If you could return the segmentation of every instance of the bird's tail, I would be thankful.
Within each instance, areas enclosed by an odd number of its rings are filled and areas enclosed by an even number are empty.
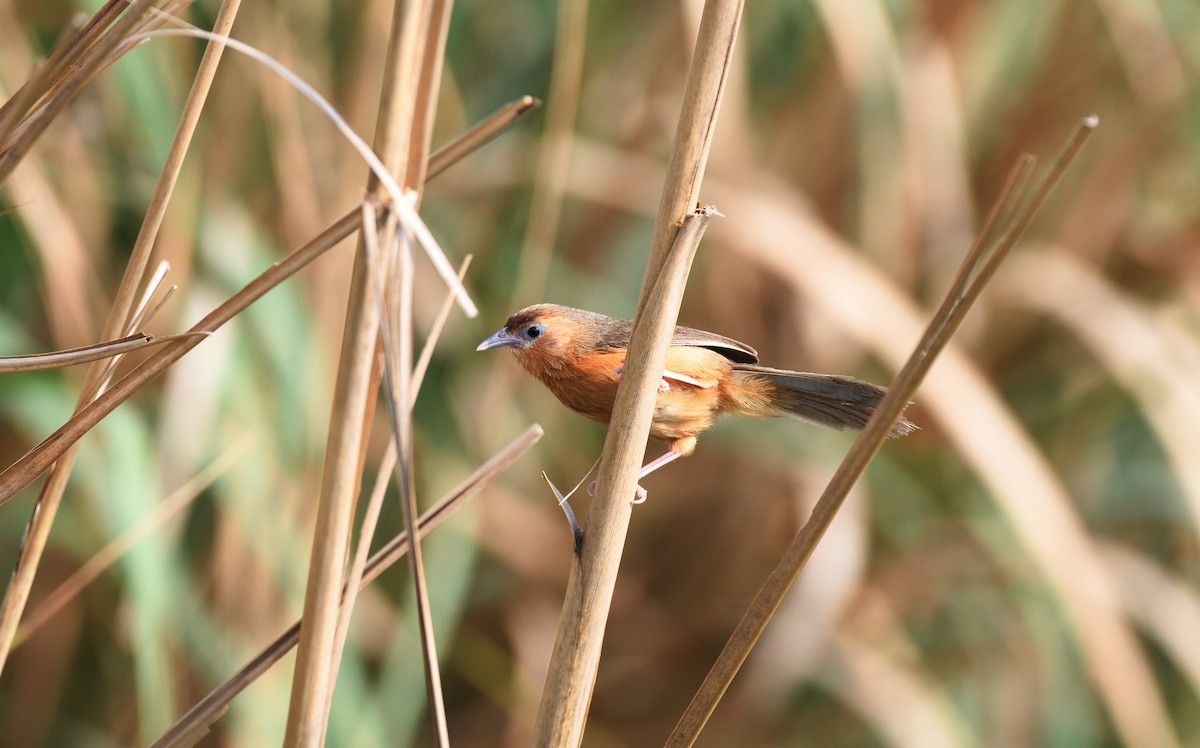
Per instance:
[[[734,386],[727,395],[734,401],[727,404],[729,409],[748,415],[766,416],[781,413],[837,429],[863,429],[887,389],[849,376],[796,372],[746,364],[736,364],[733,373]],[[906,435],[918,427],[903,417],[893,427],[889,435],[895,437]]]

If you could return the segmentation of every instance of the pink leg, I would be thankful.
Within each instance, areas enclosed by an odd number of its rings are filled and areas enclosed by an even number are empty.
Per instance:
[[[643,478],[658,469],[681,457],[682,453],[671,450],[643,466],[639,474],[639,480]]]
[[[638,478],[639,480],[658,469],[683,456],[680,452],[673,451],[669,451],[648,463],[640,469]],[[633,503],[638,504],[643,503],[647,497],[647,492],[642,486],[638,485],[635,492],[635,498]],[[594,481],[588,485],[587,489],[588,495],[593,495],[596,487],[596,482]]]

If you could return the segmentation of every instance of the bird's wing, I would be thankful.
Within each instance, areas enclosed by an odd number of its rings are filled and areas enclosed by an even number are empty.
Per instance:
[[[683,326],[676,326],[671,345],[706,348],[715,352],[735,363],[746,364],[755,364],[759,361],[757,352],[752,347],[727,337],[696,329]],[[627,320],[613,320],[621,324],[609,324],[599,345],[615,348],[627,348],[630,341],[632,323]]]
[[[756,364],[759,360],[756,350],[745,344],[727,337],[704,331],[682,326],[676,326],[671,345],[679,345],[705,348],[714,351],[735,363],[750,364]]]

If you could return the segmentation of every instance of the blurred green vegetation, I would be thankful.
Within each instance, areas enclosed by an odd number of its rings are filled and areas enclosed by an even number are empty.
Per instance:
[[[1013,161],[1028,150],[1047,160],[1082,115],[1098,112],[1102,125],[916,400],[917,435],[888,444],[710,724],[701,744],[785,746],[1126,745],[1133,734],[1113,719],[1112,699],[1160,706],[1181,745],[1200,742],[1200,482],[1200,442],[1185,424],[1200,411],[1200,7],[1192,0],[785,1],[748,6],[702,197],[724,211],[703,246],[680,320],[752,343],[769,365],[886,379],[934,306]],[[345,242],[220,331],[85,438],[29,607],[233,444],[235,465],[14,650],[0,679],[0,746],[144,745],[290,623],[301,608],[352,250]],[[527,745],[570,561],[571,538],[537,471],[572,486],[599,455],[604,430],[565,410],[503,355],[475,353],[475,344],[515,309],[544,299],[627,317],[634,305],[700,3],[595,2],[588,13],[569,170],[544,290],[519,298],[545,113],[538,112],[431,184],[421,212],[452,258],[476,255],[467,283],[482,311],[480,320],[451,319],[416,405],[418,492],[429,504],[533,420],[548,433],[533,452],[426,542],[454,745]],[[850,442],[850,436],[782,420],[724,422],[704,437],[695,455],[649,480],[650,501],[635,511],[585,743],[600,748],[661,743]],[[157,39],[134,50],[93,83],[47,133],[0,194],[0,355],[94,343],[139,226],[201,50],[199,42]],[[365,167],[313,108],[257,64],[226,56],[156,248],[180,290],[150,327],[155,334],[180,331],[349,208],[361,197]],[[333,707],[329,746],[427,745],[423,685],[406,574],[393,569],[361,596]],[[434,146],[523,93],[546,97],[554,60],[557,2],[460,0],[454,8]],[[370,139],[390,4],[300,2],[244,5],[233,34],[290,65]],[[68,418],[81,385],[78,371],[0,376],[0,462],[10,464]],[[81,3],[19,1],[0,5],[0,98],[11,95]],[[234,701],[203,746],[272,746],[284,734],[291,656]],[[1135,663],[1152,674],[1148,687],[1088,641],[1089,621],[1069,613],[1070,579],[1091,590],[1093,570],[1115,602],[1115,619],[1135,633]],[[0,509],[0,569],[10,569],[32,505],[33,488]],[[444,292],[428,264],[418,261],[417,329],[427,331]],[[1046,258],[1065,258],[1103,297],[1049,272]],[[395,498],[386,502],[377,545],[401,529]],[[365,473],[372,477],[388,433],[380,412]],[[207,0],[186,11],[192,23],[209,25],[217,5]]]

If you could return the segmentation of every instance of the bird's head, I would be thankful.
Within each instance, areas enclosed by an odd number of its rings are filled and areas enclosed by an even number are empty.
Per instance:
[[[513,314],[507,319],[503,327],[492,334],[478,345],[477,350],[482,351],[497,348],[514,348],[518,351],[528,349],[534,346],[546,346],[548,341],[553,338],[554,331],[549,327],[555,306],[542,304],[525,308]]]
[[[522,309],[509,317],[503,327],[486,338],[476,347],[479,351],[508,347],[526,368],[556,366],[579,357],[594,348],[609,323],[616,322],[602,315],[553,304],[539,304]]]

